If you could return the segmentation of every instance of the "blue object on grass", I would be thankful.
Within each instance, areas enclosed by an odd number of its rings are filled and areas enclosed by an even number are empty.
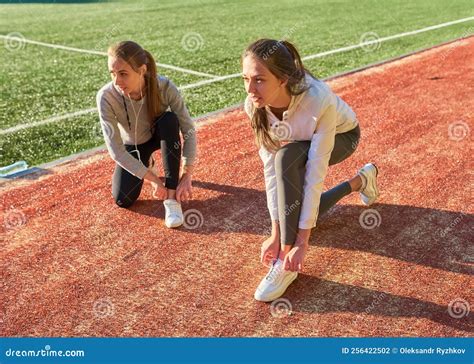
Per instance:
[[[28,169],[28,164],[24,161],[19,161],[14,163],[7,166],[1,167],[0,168],[0,177],[7,177],[17,173],[25,170]]]

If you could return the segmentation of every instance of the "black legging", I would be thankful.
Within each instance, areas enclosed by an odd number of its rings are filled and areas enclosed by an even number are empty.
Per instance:
[[[279,149],[275,157],[275,168],[276,174],[279,214],[280,234],[281,244],[288,245],[294,245],[298,229],[298,225],[301,209],[301,203],[294,203],[297,201],[302,201],[308,151],[310,150],[311,141],[298,141],[287,144]],[[345,133],[336,134],[335,139],[335,144],[330,157],[329,164],[330,166],[341,162],[353,154],[359,142],[360,136],[360,129],[357,125],[355,128]],[[351,185],[346,181],[321,194],[318,217],[325,213],[341,199],[351,193]]]
[[[163,167],[165,174],[165,187],[169,189],[176,189],[179,181],[179,173],[181,154],[181,143],[179,133],[179,121],[175,113],[171,112],[165,112],[158,117],[155,122],[152,131],[152,138],[148,141],[142,144],[137,145],[142,163],[148,168],[150,157],[154,151],[161,149]],[[112,186],[112,192],[115,202],[120,206],[126,208],[131,206],[139,197],[143,184],[143,180],[134,176],[117,164],[113,175]],[[135,149],[135,145],[125,145],[126,150],[135,158],[139,159]]]

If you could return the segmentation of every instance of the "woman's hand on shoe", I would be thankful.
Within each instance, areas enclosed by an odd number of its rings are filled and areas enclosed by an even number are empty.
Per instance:
[[[152,186],[152,196],[157,199],[162,200],[168,199],[167,198],[168,192],[166,187],[163,184],[159,178],[153,171],[149,169],[146,174],[145,173],[144,179],[150,182]]]
[[[190,174],[186,173],[185,172],[182,176],[177,188],[176,193],[176,200],[180,203],[189,201],[192,197],[192,179]]]
[[[260,260],[262,264],[268,267],[270,267],[273,260],[277,259],[280,251],[280,245],[279,238],[272,235],[272,236],[267,239],[262,243],[261,248],[261,253]]]
[[[295,245],[288,253],[285,257],[283,266],[285,270],[296,272],[301,272],[303,268],[304,259],[307,249],[308,245]]]
[[[160,200],[165,200],[167,197],[168,193],[167,188],[163,185],[161,181],[155,182],[151,181],[151,183],[153,191],[152,196],[157,199]]]

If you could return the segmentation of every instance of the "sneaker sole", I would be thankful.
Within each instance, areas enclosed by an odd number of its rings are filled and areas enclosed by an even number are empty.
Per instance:
[[[291,278],[287,278],[287,283],[285,280],[283,283],[280,290],[276,291],[270,296],[268,296],[262,299],[256,297],[256,293],[254,296],[255,300],[262,302],[270,302],[282,296],[285,292],[291,283],[296,279],[298,275],[296,273],[295,275],[289,276]]]
[[[165,226],[169,228],[175,228],[179,227],[183,225],[183,223],[178,224],[174,225],[170,225],[165,223]]]
[[[370,184],[370,188],[375,192],[375,196],[370,200],[366,203],[363,201],[364,204],[368,206],[372,205],[377,199],[379,195],[379,191],[377,185],[377,181],[379,170],[378,172],[378,167],[374,164],[372,162],[372,164],[375,168],[375,177],[376,178],[372,179],[372,183]]]

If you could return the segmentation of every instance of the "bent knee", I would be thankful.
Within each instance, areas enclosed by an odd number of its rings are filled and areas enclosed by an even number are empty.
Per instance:
[[[160,124],[160,127],[167,127],[167,128],[171,127],[175,127],[179,126],[179,120],[177,116],[174,112],[168,111],[158,117],[156,121],[159,126]]]
[[[128,208],[133,205],[133,203],[136,201],[122,196],[115,197],[114,195],[114,200],[117,206],[118,206],[122,208]]]
[[[300,142],[292,142],[294,143],[289,143],[283,146],[276,152],[275,159],[275,167],[277,171],[284,171],[290,168],[298,168],[301,163],[297,163],[298,160],[302,160],[306,161],[307,157],[307,153],[303,147]]]

